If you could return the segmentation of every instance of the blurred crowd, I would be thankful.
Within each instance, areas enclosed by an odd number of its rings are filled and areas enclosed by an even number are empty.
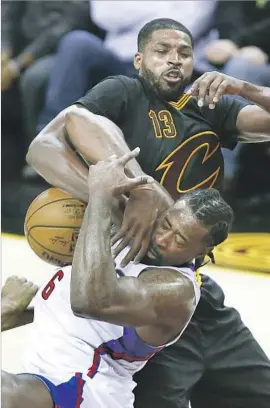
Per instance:
[[[40,1],[36,2],[30,1],[2,1],[2,26],[1,57],[2,79],[1,83],[2,95],[2,178],[7,179],[18,178],[34,183],[38,178],[34,171],[26,165],[24,158],[29,145],[38,132],[62,110],[86,93],[88,89],[107,76],[121,74],[134,75],[133,56],[136,51],[136,41],[139,30],[147,22],[155,18],[168,17],[175,19],[187,26],[194,36],[194,79],[209,70],[219,70],[229,75],[265,86],[270,86],[270,3],[265,0],[249,1],[220,1],[216,0],[176,1],[104,1],[100,0],[80,1]],[[270,144],[239,146],[233,152],[224,150],[226,187],[240,197],[264,197],[270,193]]]

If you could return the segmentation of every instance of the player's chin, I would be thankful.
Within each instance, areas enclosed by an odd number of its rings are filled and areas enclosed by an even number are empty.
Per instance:
[[[182,83],[181,84],[177,84],[165,85],[161,87],[160,88],[160,94],[165,100],[172,101],[177,100],[181,95],[184,91],[184,87]]]
[[[159,84],[160,92],[168,95],[177,96],[182,93],[183,93],[185,86],[185,81],[181,79],[179,79],[176,81],[167,80],[164,76],[160,81]]]

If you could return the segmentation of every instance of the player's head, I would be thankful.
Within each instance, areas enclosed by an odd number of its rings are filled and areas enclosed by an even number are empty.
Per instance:
[[[162,98],[169,101],[178,99],[191,79],[193,68],[193,42],[192,35],[186,27],[177,21],[167,18],[162,18],[149,21],[140,31],[138,37],[138,51],[135,56],[134,64],[140,75],[145,78]]]
[[[148,256],[153,259],[160,265],[180,265],[189,262],[195,258],[203,257],[210,252],[227,238],[229,229],[233,219],[233,212],[230,206],[226,203],[217,190],[212,189],[190,191],[181,198],[159,218],[152,236],[151,244],[148,252]]]

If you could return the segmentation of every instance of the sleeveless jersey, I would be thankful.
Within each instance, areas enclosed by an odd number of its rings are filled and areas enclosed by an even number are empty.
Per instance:
[[[150,175],[163,185],[175,200],[182,194],[198,188],[221,187],[224,171],[224,167],[221,147],[233,149],[236,144],[237,129],[236,122],[239,111],[248,104],[246,101],[227,96],[222,97],[214,110],[210,110],[207,103],[201,108],[197,106],[197,98],[184,93],[178,101],[168,102],[161,99],[149,86],[142,77],[129,78],[124,76],[108,77],[75,103],[82,105],[91,112],[108,118],[120,128],[130,149],[140,147],[140,153],[137,159],[143,171]]]
[[[50,282],[39,290],[35,302],[34,335],[24,367],[27,372],[56,377],[61,376],[65,373],[79,372],[92,378],[98,373],[103,375],[125,377],[131,379],[133,374],[142,368],[153,355],[167,345],[156,347],[145,344],[136,333],[134,328],[124,327],[100,321],[78,317],[73,314],[70,303],[70,290],[71,266],[67,266],[58,270]],[[119,266],[128,249],[124,249],[116,260],[116,270],[119,277],[123,275],[136,277],[149,266],[142,264],[135,265],[131,263],[123,269]],[[194,287],[195,298],[197,305],[200,295],[200,290],[196,280],[196,274],[194,270],[194,262],[189,267],[177,268],[172,268],[190,279]],[[170,344],[177,341],[181,334],[175,339]]]

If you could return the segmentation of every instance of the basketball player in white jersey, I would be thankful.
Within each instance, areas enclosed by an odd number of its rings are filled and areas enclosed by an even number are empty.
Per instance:
[[[213,189],[193,191],[174,203],[158,220],[154,230],[148,252],[142,263],[133,263],[121,268],[121,262],[129,248],[121,252],[113,262],[110,233],[112,218],[112,202],[114,197],[129,192],[143,184],[145,189],[152,180],[147,177],[128,178],[125,173],[125,165],[140,152],[138,148],[120,158],[113,157],[90,167],[88,182],[90,199],[86,209],[74,255],[73,264],[58,270],[48,284],[40,288],[35,299],[34,337],[25,362],[25,374],[13,375],[2,371],[2,403],[4,408],[121,408],[132,408],[134,403],[133,391],[135,384],[132,378],[156,352],[178,340],[191,318],[200,297],[200,289],[196,277],[194,259],[208,253],[217,245],[226,239],[232,218],[232,209],[221,197],[218,191]]]

